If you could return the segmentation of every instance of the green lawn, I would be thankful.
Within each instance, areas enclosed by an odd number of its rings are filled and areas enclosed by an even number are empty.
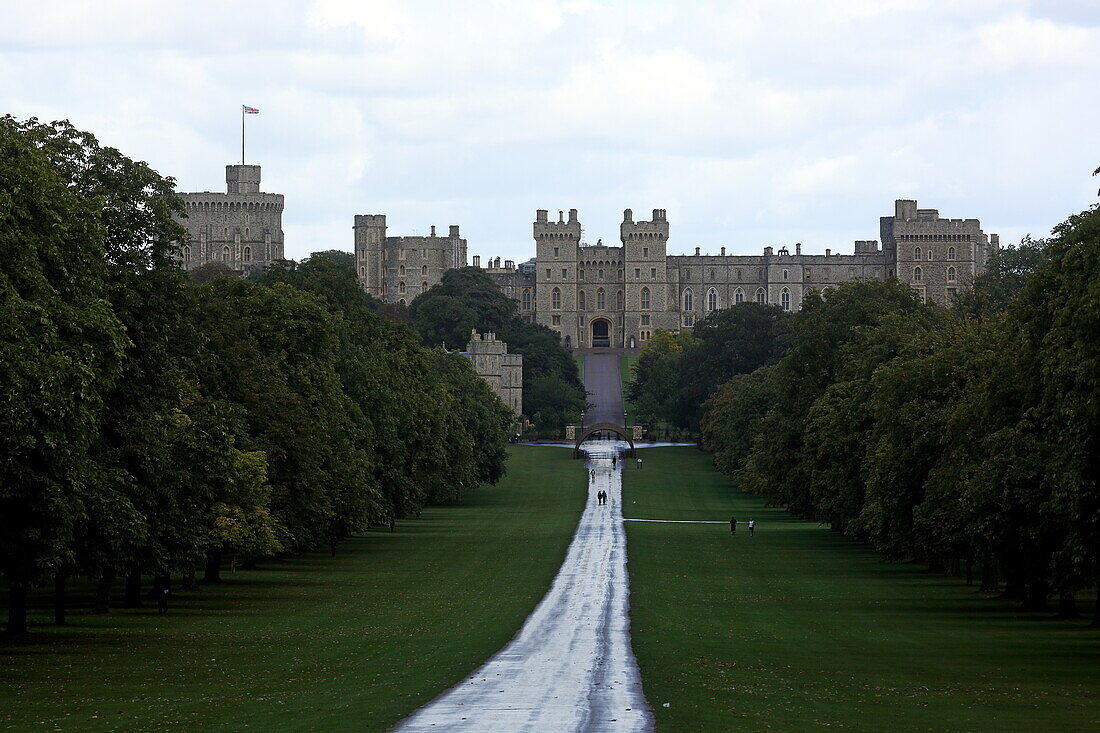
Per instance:
[[[584,378],[584,354],[574,354],[574,359],[576,363],[579,377],[583,384]]]
[[[370,532],[343,545],[336,559],[317,553],[250,571],[226,572],[227,584],[184,594],[162,618],[151,609],[115,611],[107,618],[74,611],[69,628],[36,627],[33,642],[0,646],[0,728],[60,727],[65,730],[251,728],[258,730],[383,730],[463,677],[509,641],[548,588],[560,564],[584,504],[585,474],[565,449],[513,445],[508,477],[498,486],[475,490],[460,505],[426,510],[421,519],[400,522],[396,533]]]
[[[711,468],[708,456],[690,447],[643,450],[645,469],[625,472],[624,506],[627,517],[674,519],[758,520],[755,538],[742,525],[732,538],[727,525],[627,523],[633,646],[640,664],[646,693],[662,731],[846,728],[861,730],[1100,730],[1100,632],[1041,614],[1023,614],[1005,602],[981,596],[955,578],[944,578],[915,566],[883,563],[873,551],[812,523],[798,521],[752,497],[732,491],[728,480]]]

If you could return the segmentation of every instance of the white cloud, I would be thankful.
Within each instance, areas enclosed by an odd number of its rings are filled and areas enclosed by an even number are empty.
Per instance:
[[[48,0],[8,7],[0,32],[0,104],[16,116],[64,117],[179,180],[182,189],[220,189],[223,166],[239,157],[239,104],[261,107],[261,116],[249,120],[249,159],[264,164],[264,188],[285,193],[288,254],[350,245],[350,220],[355,213],[387,212],[394,233],[460,223],[474,252],[521,260],[531,255],[530,224],[535,208],[579,208],[590,240],[615,241],[622,209],[668,208],[675,251],[759,251],[760,246],[802,240],[809,252],[850,247],[850,239],[877,236],[877,216],[891,211],[894,197],[912,197],[951,216],[979,217],[989,231],[1043,233],[1067,214],[1091,204],[1096,182],[1088,176],[1100,161],[1100,101],[1094,91],[1100,72],[1100,11],[1083,0],[974,0],[951,4],[937,0],[721,1],[480,0],[473,2],[374,0],[137,2]]]

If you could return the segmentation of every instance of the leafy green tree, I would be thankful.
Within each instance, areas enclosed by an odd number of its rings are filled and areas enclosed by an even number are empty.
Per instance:
[[[17,634],[27,632],[26,597],[33,585],[71,563],[74,531],[87,509],[81,497],[102,473],[89,453],[102,423],[103,396],[116,381],[126,340],[123,327],[108,305],[103,230],[96,206],[79,196],[53,168],[47,157],[10,118],[0,119],[0,248],[5,254],[0,263],[0,379],[5,394],[0,414],[0,453],[3,457],[3,477],[0,481],[0,563],[10,586],[7,632]]]

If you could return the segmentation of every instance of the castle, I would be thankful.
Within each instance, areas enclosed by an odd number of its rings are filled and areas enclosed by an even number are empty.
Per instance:
[[[999,246],[997,234],[985,235],[978,219],[941,219],[936,209],[919,209],[914,200],[897,200],[893,216],[880,217],[880,240],[855,241],[853,254],[803,254],[801,245],[763,248],[763,255],[727,255],[723,246],[719,254],[668,255],[669,225],[665,209],[654,209],[650,221],[635,221],[630,209],[625,210],[620,229],[621,246],[582,243],[582,228],[575,208],[550,221],[547,210],[538,210],[533,226],[536,258],[517,267],[512,261],[490,260],[486,273],[518,304],[521,316],[559,332],[564,346],[576,348],[602,347],[639,348],[658,330],[689,330],[709,312],[743,302],[771,303],[789,311],[798,309],[809,289],[823,290],[848,280],[896,278],[911,285],[923,299],[946,305],[955,294],[970,287],[973,277],[983,271],[991,252]],[[384,215],[355,216],[355,258],[361,284],[368,292],[386,302],[406,304],[439,281],[446,269],[466,266],[467,244],[453,225],[447,237],[413,237],[387,237]],[[480,267],[480,257],[474,256],[474,266]]]
[[[260,165],[226,165],[226,193],[210,192],[180,193],[187,216],[178,220],[191,235],[180,251],[180,267],[191,270],[209,262],[217,262],[243,273],[262,268],[272,262],[283,258],[282,214],[284,206],[284,195],[260,192],[261,170]]]
[[[490,388],[518,418],[522,413],[522,355],[508,353],[506,342],[497,340],[496,335],[491,332],[481,335],[477,331],[473,331],[465,352],[461,353],[471,361],[475,372],[488,382]]]

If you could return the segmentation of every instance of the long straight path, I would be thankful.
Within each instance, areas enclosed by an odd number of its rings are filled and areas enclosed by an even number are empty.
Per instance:
[[[584,421],[586,425],[604,422],[623,425],[624,415],[624,407],[618,355],[588,352],[584,359],[584,387],[589,394],[588,399],[593,406],[586,412]]]
[[[652,716],[643,695],[639,671],[630,645],[625,537],[621,508],[621,462],[611,463],[623,444],[617,440],[589,443],[589,500],[564,561],[550,589],[514,639],[470,677],[412,715],[398,727],[398,731],[647,731],[652,729]],[[608,504],[597,504],[597,492],[607,491]]]

